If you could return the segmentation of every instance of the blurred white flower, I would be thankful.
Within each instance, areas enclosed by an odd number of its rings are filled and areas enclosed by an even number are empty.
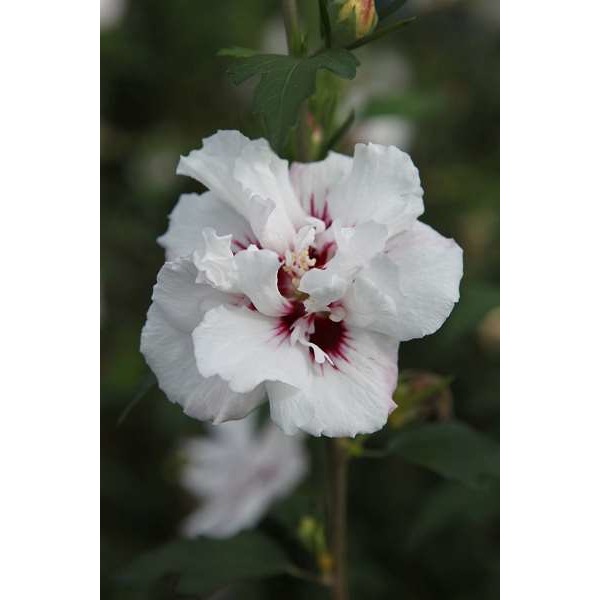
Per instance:
[[[398,95],[405,91],[410,82],[411,75],[410,65],[403,55],[397,51],[390,49],[376,49],[366,48],[357,52],[361,65],[354,80],[347,84],[348,89],[342,100],[341,108],[342,112],[348,112],[352,109],[359,111],[363,110],[368,102],[374,98],[386,97],[390,95]]]
[[[268,21],[265,26],[263,32],[260,46],[262,51],[266,53],[279,54],[287,54],[287,39],[285,29],[282,18],[273,18]]]
[[[403,149],[408,148],[412,141],[414,133],[414,125],[409,121],[393,115],[382,115],[367,118],[360,121],[356,127],[352,130],[352,138],[354,142],[366,143],[371,142],[383,145],[393,145]]]
[[[127,6],[127,0],[101,0],[100,9],[101,25],[101,29],[110,29],[116,27],[121,21],[125,13]]]
[[[302,439],[297,436],[287,436],[270,422],[258,429],[254,413],[243,419],[211,427],[209,436],[190,439],[183,445],[182,452],[185,463],[181,476],[181,482],[184,488],[202,503],[200,508],[188,516],[182,526],[182,533],[188,537],[203,535],[219,538],[230,537],[245,529],[255,526],[275,501],[289,495],[307,473],[308,462]]]
[[[399,114],[390,114],[367,117],[361,117],[370,101],[399,96],[407,90],[411,78],[410,67],[407,61],[399,52],[388,49],[376,49],[366,48],[359,53],[361,65],[354,80],[347,85],[347,89],[341,100],[339,111],[340,118],[344,118],[351,110],[355,111],[359,118],[349,134],[352,143],[369,142],[385,145],[394,145],[405,150],[409,149],[413,138],[415,127],[413,122]]]
[[[216,423],[247,416],[267,395],[272,419],[289,435],[301,430],[319,436],[343,437],[380,430],[396,405],[391,398],[397,382],[397,343],[432,333],[442,325],[459,297],[459,282],[462,276],[462,251],[453,240],[447,239],[416,219],[423,213],[423,194],[418,173],[409,156],[393,146],[357,144],[353,158],[333,153],[321,162],[291,165],[274,154],[264,139],[251,141],[236,131],[221,131],[204,141],[203,148],[181,158],[177,173],[193,177],[210,189],[205,194],[183,194],[170,217],[169,229],[158,241],[165,247],[168,261],[160,271],[140,346],[162,389],[191,416]]]

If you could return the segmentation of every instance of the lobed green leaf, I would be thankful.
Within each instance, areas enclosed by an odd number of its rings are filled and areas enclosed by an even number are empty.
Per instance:
[[[236,86],[256,75],[260,75],[260,81],[255,91],[253,110],[264,119],[267,137],[276,153],[281,151],[292,128],[296,125],[302,102],[314,94],[316,87],[316,77],[318,69],[326,69],[345,79],[355,78],[357,67],[359,63],[352,53],[344,49],[329,49],[311,57],[302,58],[280,55],[258,55],[239,58],[227,71],[232,81]]]

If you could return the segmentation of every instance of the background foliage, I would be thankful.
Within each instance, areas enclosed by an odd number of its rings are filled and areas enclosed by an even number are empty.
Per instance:
[[[258,124],[248,116],[251,87],[234,88],[224,75],[229,59],[215,57],[220,48],[236,45],[269,50],[264,37],[278,16],[278,2],[230,0],[208,3],[197,0],[129,0],[111,21],[106,20],[101,36],[102,114],[102,312],[101,323],[102,341],[102,555],[103,597],[112,600],[151,597],[121,588],[116,577],[134,556],[176,536],[177,525],[192,505],[176,483],[177,465],[172,453],[181,437],[201,432],[202,425],[186,417],[149,383],[148,372],[139,351],[139,335],[163,254],[154,239],[166,229],[166,217],[181,191],[196,191],[192,182],[174,175],[179,154],[186,153],[218,128],[237,128],[256,136]],[[491,438],[498,438],[499,399],[497,320],[499,264],[498,199],[499,126],[498,87],[499,38],[493,2],[408,1],[402,13],[420,15],[416,23],[356,54],[364,65],[370,53],[385,49],[398,55],[398,70],[409,71],[408,83],[384,85],[359,113],[360,117],[394,113],[410,120],[414,131],[409,151],[420,170],[425,192],[425,222],[458,241],[465,251],[465,273],[460,304],[437,335],[401,345],[400,369],[424,369],[451,376],[455,415]],[[356,598],[378,598],[483,600],[498,597],[498,490],[494,487],[462,486],[402,461],[400,448],[394,457],[381,461],[357,458],[351,466],[350,494],[352,587]],[[283,504],[262,525],[260,530],[293,546],[284,525],[295,527],[306,507],[319,511],[310,494],[318,482],[320,457],[314,448],[315,475],[302,487],[303,498]],[[320,598],[319,588],[283,575],[239,587],[221,597],[268,598]],[[119,415],[136,395],[143,396],[118,426]],[[167,586],[159,595],[172,598],[173,591]]]

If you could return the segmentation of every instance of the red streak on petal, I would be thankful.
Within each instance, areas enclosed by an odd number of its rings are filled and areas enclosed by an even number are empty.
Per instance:
[[[305,308],[302,302],[297,301],[290,303],[287,313],[278,318],[278,322],[276,328],[276,335],[279,336],[289,337],[291,335],[292,327],[297,320],[306,314]]]
[[[332,223],[332,219],[329,210],[327,201],[324,202],[323,207],[320,214],[316,206],[314,193],[312,193],[310,197],[310,202],[309,211],[311,216],[317,218],[321,220],[325,223],[325,227],[328,228]]]
[[[336,248],[336,244],[333,240],[325,244],[318,250],[313,247],[309,248],[309,257],[315,259],[315,263],[314,268],[321,268],[325,266],[333,256],[335,253]]]
[[[317,213],[315,202],[315,197],[313,192],[310,197],[310,215],[313,217],[318,218]]]
[[[325,223],[325,227],[328,228],[330,227],[332,223],[332,219],[330,214],[328,205],[327,201],[325,201],[323,207],[322,213],[320,217],[319,218]]]
[[[251,245],[255,245],[258,249],[262,249],[261,244],[256,240],[246,237],[246,239],[241,241],[236,239],[232,239],[233,252],[245,250]]]

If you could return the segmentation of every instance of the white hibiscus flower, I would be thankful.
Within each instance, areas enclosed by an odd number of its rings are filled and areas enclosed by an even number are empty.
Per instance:
[[[240,531],[255,526],[265,514],[273,502],[290,494],[307,473],[308,463],[302,440],[297,436],[287,436],[270,422],[258,430],[254,413],[244,419],[211,427],[209,436],[190,439],[183,445],[182,452],[185,466],[181,474],[181,483],[186,490],[202,502],[201,507],[187,517],[182,526],[182,533],[188,537],[203,535],[220,538],[233,536]]]
[[[210,190],[201,195],[183,194],[171,215],[168,231],[158,240],[166,249],[167,261],[159,274],[140,347],[166,395],[192,417],[217,423],[246,416],[267,396],[272,418],[288,435],[301,430],[317,436],[352,436],[381,429],[395,405],[391,397],[397,382],[397,343],[432,333],[445,321],[459,297],[459,284],[462,274],[462,250],[417,219],[424,209],[418,172],[408,155],[393,147],[357,144],[354,158],[332,153],[322,162],[289,165],[273,153],[265,139],[251,141],[237,131],[221,131],[204,141],[203,147],[182,158],[176,172],[196,178]]]

